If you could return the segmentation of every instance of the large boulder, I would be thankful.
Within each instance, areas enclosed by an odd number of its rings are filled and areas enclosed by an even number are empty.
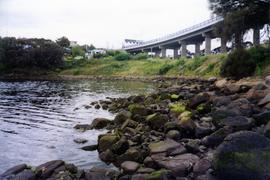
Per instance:
[[[147,118],[146,119],[150,126],[152,128],[156,130],[158,130],[162,127],[163,127],[166,122],[168,122],[169,119],[167,115],[157,113],[147,116]]]
[[[262,135],[254,132],[246,131],[242,131],[229,135],[224,141],[217,149],[214,155],[214,167],[220,179],[257,179],[255,180],[270,179],[270,140]]]
[[[105,118],[98,118],[94,119],[91,125],[91,129],[97,129],[97,130],[105,128],[111,123],[111,121]]]
[[[100,136],[98,139],[98,151],[101,152],[105,151],[106,150],[111,148],[119,139],[120,138],[116,135],[112,134],[107,134]]]

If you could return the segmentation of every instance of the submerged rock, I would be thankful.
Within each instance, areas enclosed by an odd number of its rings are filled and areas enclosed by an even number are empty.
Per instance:
[[[105,128],[111,123],[111,120],[109,120],[105,118],[97,118],[95,119],[94,119],[91,125],[91,129],[97,129],[97,130]]]

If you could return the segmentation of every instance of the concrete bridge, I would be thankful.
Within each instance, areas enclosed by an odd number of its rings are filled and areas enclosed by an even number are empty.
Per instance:
[[[204,52],[206,55],[211,53],[211,40],[215,38],[221,38],[220,50],[223,54],[227,52],[227,45],[226,47],[227,42],[222,38],[215,35],[214,31],[214,27],[217,23],[224,21],[222,17],[217,16],[217,17],[208,20],[177,32],[163,37],[147,41],[142,41],[126,39],[123,49],[130,53],[136,54],[142,52],[150,52],[155,53],[156,56],[160,56],[164,58],[166,57],[166,53],[167,49],[172,49],[174,53],[174,58],[178,58],[180,55],[186,57],[188,52],[187,47],[189,45],[195,45],[195,56],[198,56],[202,53],[200,48],[204,41],[205,43],[205,47]],[[254,30],[253,37],[254,44],[259,44],[260,40],[260,30]],[[180,54],[178,53],[180,49]]]

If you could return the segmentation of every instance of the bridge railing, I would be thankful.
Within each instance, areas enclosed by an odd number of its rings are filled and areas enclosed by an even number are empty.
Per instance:
[[[174,39],[187,34],[190,33],[191,33],[204,28],[208,26],[213,25],[217,23],[222,21],[223,19],[223,17],[218,16],[216,17],[203,22],[190,27],[176,32],[162,37],[147,41],[141,42],[140,44],[124,46],[123,48],[127,50],[130,49],[138,48],[150,45],[156,44],[173,39]]]

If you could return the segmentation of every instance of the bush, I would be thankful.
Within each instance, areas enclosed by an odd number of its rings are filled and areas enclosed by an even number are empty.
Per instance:
[[[74,46],[76,47],[72,47],[72,56],[74,57],[79,56],[83,56],[84,58],[85,52],[86,51],[82,50],[84,49],[79,46]]]
[[[164,75],[165,74],[175,66],[172,64],[166,64],[162,66],[159,71],[159,75]]]
[[[144,60],[148,58],[148,54],[146,53],[138,53],[140,54],[136,54],[133,58],[133,59],[138,60]]]
[[[266,48],[261,46],[259,47],[254,47],[250,49],[249,48],[249,52],[251,56],[251,57],[256,63],[256,64],[260,66],[261,65],[263,65],[268,59],[269,61],[270,55],[270,49],[268,48]]]
[[[255,60],[253,60],[251,55],[250,54],[247,50],[241,49],[243,50],[237,50],[228,55],[227,59],[224,62],[221,67],[221,76],[234,78],[235,79],[239,79],[253,75],[254,71],[255,73],[256,65]]]
[[[119,54],[115,56],[115,60],[121,61],[130,60],[131,59],[131,55],[125,52],[123,52],[119,53]]]

